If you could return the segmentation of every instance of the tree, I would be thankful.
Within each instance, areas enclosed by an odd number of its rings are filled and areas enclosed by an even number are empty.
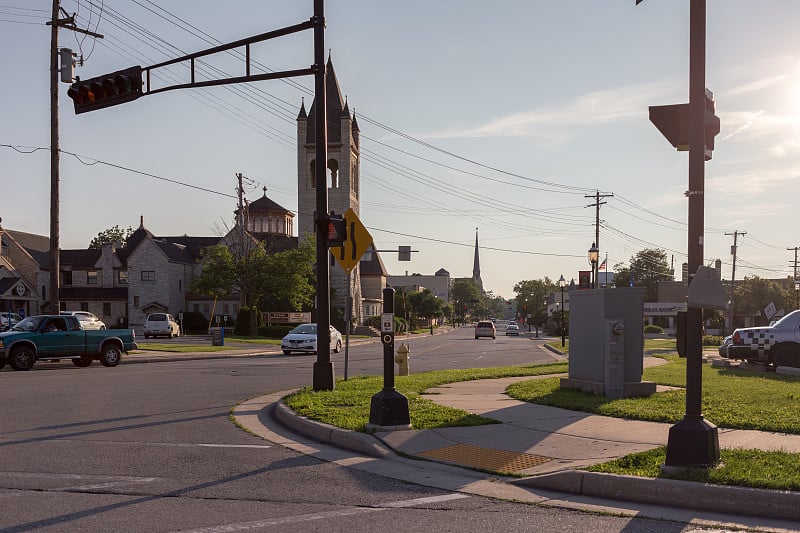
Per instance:
[[[416,316],[421,318],[430,319],[442,315],[442,307],[443,303],[441,299],[436,296],[427,288],[420,292],[409,295],[409,301]]]
[[[484,300],[487,313],[489,317],[501,317],[505,314],[506,300],[501,296],[496,296],[490,291],[486,293]]]
[[[736,283],[734,299],[734,316],[739,318],[740,322],[743,317],[763,316],[763,310],[772,302],[778,310],[790,310],[794,308],[796,296],[793,289],[793,282],[791,278],[779,281],[764,279],[757,276],[749,276]],[[763,323],[768,322],[764,319]]]
[[[104,243],[124,242],[135,231],[130,226],[124,230],[117,225],[98,233],[96,237],[92,239],[89,245],[89,249],[100,249]]]
[[[614,282],[617,287],[629,287],[633,279],[633,287],[641,287],[645,289],[644,302],[653,302],[658,301],[658,281],[671,281],[673,278],[670,270],[666,252],[660,249],[644,249],[631,258],[628,267],[620,264],[615,265],[615,274]]]
[[[479,305],[483,298],[483,296],[478,286],[472,279],[464,278],[459,278],[454,281],[451,289],[451,298],[455,305],[455,312],[457,316],[465,317],[467,313],[477,314],[480,309]]]
[[[192,283],[189,289],[198,293],[218,298],[236,292],[246,295],[246,300],[249,307],[253,309],[257,308],[264,296],[263,289],[265,282],[261,277],[267,270],[266,266],[267,254],[261,246],[253,246],[246,255],[236,258],[229,248],[223,245],[215,245],[204,249],[199,260],[202,264],[202,270]]]
[[[263,266],[264,270],[256,277],[257,286],[256,291],[263,294],[262,302],[269,310],[284,311],[299,311],[310,310],[314,307],[315,285],[314,267],[315,257],[315,242],[311,239],[306,239],[295,249],[286,250],[266,257]]]
[[[538,324],[542,323],[547,319],[546,308],[544,301],[546,297],[560,289],[548,276],[543,279],[535,280],[526,280],[518,282],[513,289],[516,294],[516,310],[518,315],[522,317],[527,316],[531,318],[529,323]]]

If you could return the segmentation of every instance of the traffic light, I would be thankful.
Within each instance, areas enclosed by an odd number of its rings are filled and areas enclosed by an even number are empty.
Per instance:
[[[712,92],[706,88],[705,91],[705,133],[704,141],[705,151],[705,160],[710,160],[712,157],[712,152],[714,149],[714,138],[720,131],[721,126],[719,117],[715,113],[715,101]]]
[[[73,101],[76,114],[87,112],[127,102],[142,96],[142,70],[140,66],[136,66],[109,74],[85,80],[78,80],[68,89],[67,94]]]
[[[343,247],[345,242],[347,239],[347,225],[345,219],[341,216],[330,215],[327,219],[327,241],[329,247]]]
[[[675,105],[649,106],[649,114],[650,120],[671,144],[679,151],[689,151],[690,125],[689,104],[673,104]],[[711,160],[714,147],[714,138],[720,131],[720,119],[715,113],[715,104],[713,93],[706,88],[705,93],[704,151],[705,161]]]

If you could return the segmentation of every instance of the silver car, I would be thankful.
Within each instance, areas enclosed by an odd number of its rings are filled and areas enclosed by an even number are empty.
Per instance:
[[[106,324],[95,315],[93,313],[86,311],[61,311],[60,314],[66,316],[74,316],[80,323],[84,330],[103,330],[107,329]]]
[[[311,323],[299,325],[290,331],[281,341],[281,348],[284,354],[291,354],[292,352],[317,353],[317,324]],[[336,353],[340,352],[342,348],[342,334],[335,328],[330,325],[330,345],[333,352]]]

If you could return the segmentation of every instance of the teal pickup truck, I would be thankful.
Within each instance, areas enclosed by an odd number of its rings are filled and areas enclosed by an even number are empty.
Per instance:
[[[121,354],[137,348],[134,331],[129,329],[111,330],[84,330],[75,316],[53,315],[30,316],[14,325],[10,330],[0,333],[0,370],[8,363],[14,370],[30,370],[37,360],[53,361],[70,358],[75,366],[84,367],[91,365],[93,360],[99,360],[105,367],[113,367],[118,365],[121,359]]]

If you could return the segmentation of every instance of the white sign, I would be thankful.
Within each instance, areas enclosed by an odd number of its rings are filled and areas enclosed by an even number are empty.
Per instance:
[[[765,307],[764,311],[765,315],[768,319],[772,319],[775,315],[777,312],[777,310],[773,302],[771,302]]]
[[[383,313],[381,316],[381,333],[393,333],[394,329],[393,313]]]

